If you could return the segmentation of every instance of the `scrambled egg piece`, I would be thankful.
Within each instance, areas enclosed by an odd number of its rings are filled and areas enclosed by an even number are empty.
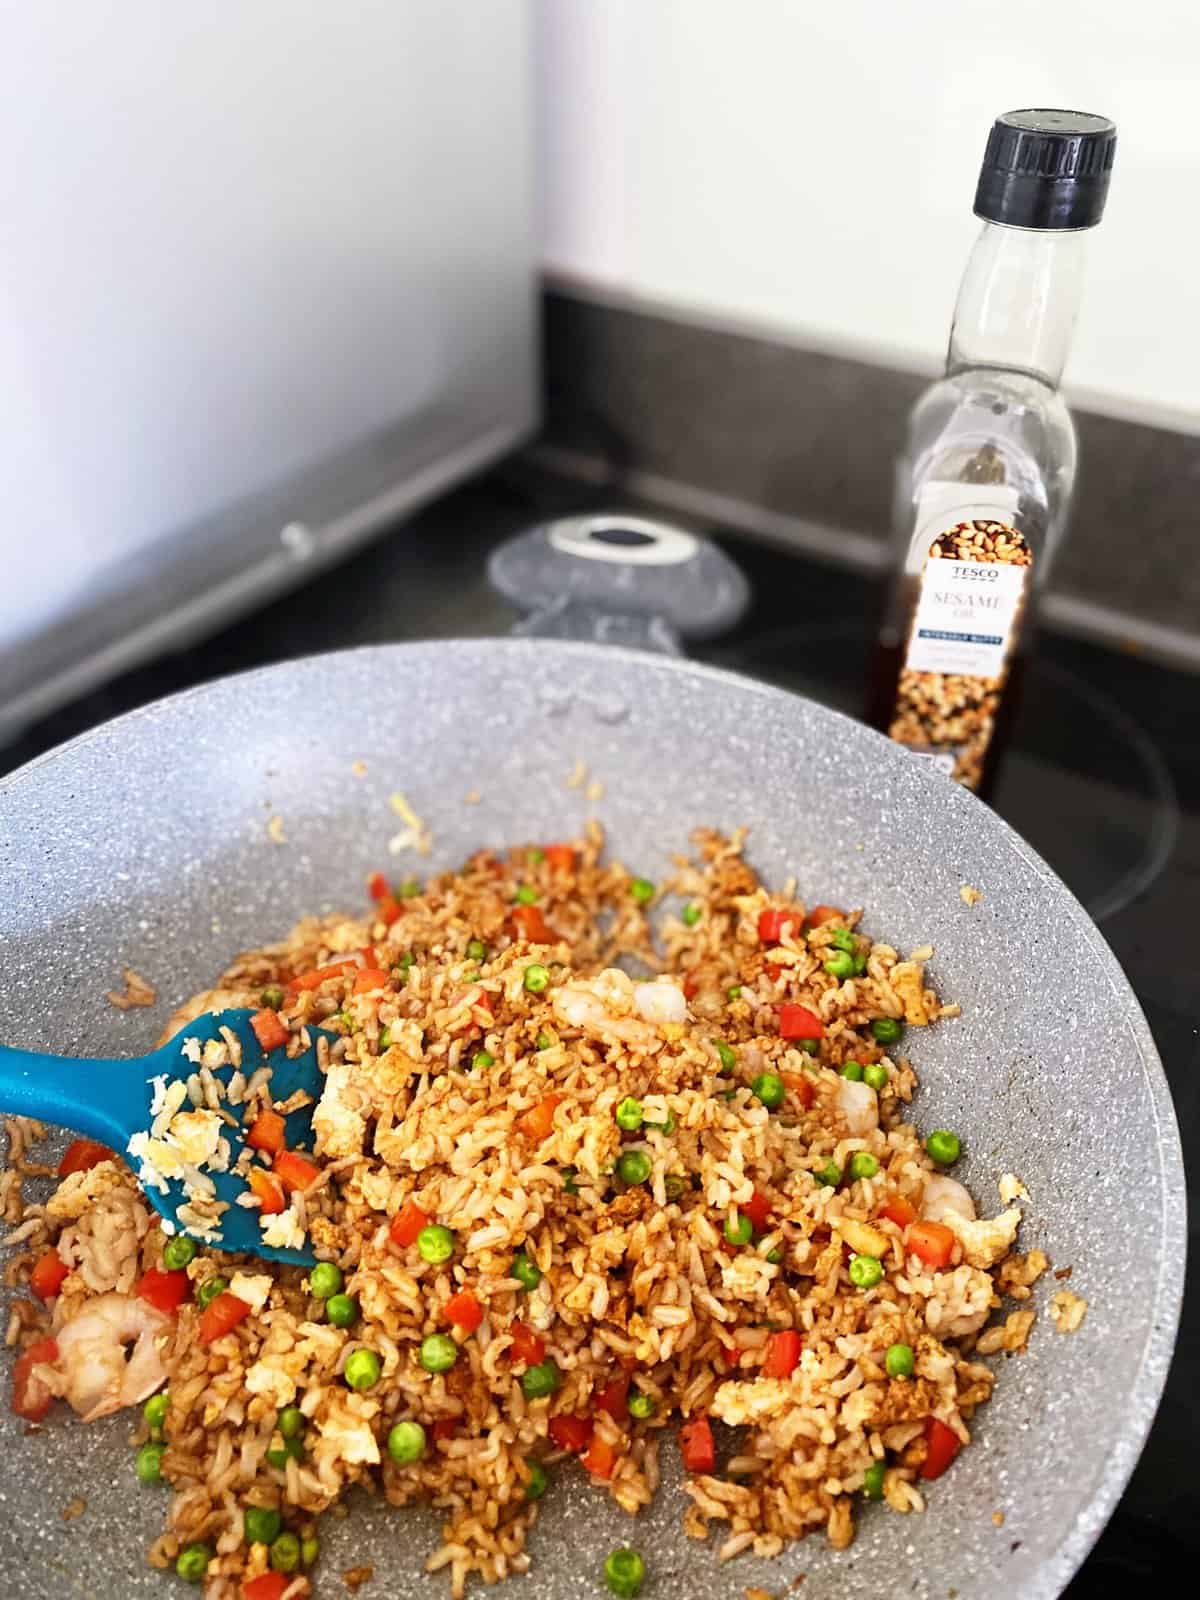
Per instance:
[[[266,1361],[260,1361],[247,1368],[244,1379],[246,1388],[253,1394],[267,1397],[278,1410],[291,1404],[295,1397],[296,1387],[294,1380],[284,1371]]]
[[[1013,1246],[1022,1215],[1018,1208],[1010,1207],[995,1218],[972,1220],[962,1217],[950,1210],[945,1211],[941,1219],[961,1243],[965,1263],[974,1268],[989,1269],[1002,1260]]]
[[[273,1281],[269,1275],[252,1275],[236,1272],[230,1282],[230,1292],[249,1306],[254,1313],[260,1311],[268,1298]]]
[[[319,1436],[314,1452],[318,1457],[325,1456],[345,1465],[364,1463],[374,1465],[381,1460],[377,1441],[370,1423],[379,1410],[379,1403],[355,1394],[342,1395],[334,1390],[328,1415],[316,1425]]]
[[[313,1126],[317,1153],[335,1158],[361,1153],[366,1130],[365,1113],[368,1099],[353,1083],[355,1068],[347,1061],[332,1063],[326,1075],[323,1092],[313,1115]]]
[[[306,1235],[305,1230],[296,1214],[294,1203],[281,1212],[273,1215],[260,1215],[259,1219],[264,1244],[280,1249],[299,1249],[303,1247]]]

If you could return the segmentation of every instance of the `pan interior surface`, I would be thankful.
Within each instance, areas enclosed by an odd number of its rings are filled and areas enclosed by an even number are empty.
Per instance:
[[[854,1545],[838,1555],[817,1535],[770,1562],[742,1556],[730,1567],[681,1532],[684,1497],[672,1451],[656,1505],[633,1523],[568,1465],[558,1470],[530,1541],[533,1569],[510,1592],[535,1600],[603,1592],[599,1569],[613,1546],[634,1542],[648,1559],[648,1593],[723,1597],[754,1584],[777,1594],[804,1572],[804,1596],[1053,1596],[1064,1586],[1112,1510],[1135,1462],[1165,1380],[1180,1304],[1186,1229],[1181,1153],[1168,1091],[1148,1030],[1118,965],[1084,911],[1045,865],[990,811],[878,736],[821,707],[706,668],[591,646],[512,640],[393,646],[305,660],[212,684],[109,723],[0,783],[0,1039],[25,1048],[114,1057],[148,1049],[172,1007],[210,982],[236,951],[281,937],[305,913],[360,908],[371,870],[428,874],[483,846],[573,837],[593,815],[607,828],[611,855],[657,879],[697,825],[749,828],[748,855],[770,885],[795,875],[801,899],[865,907],[864,927],[904,951],[932,943],[931,979],[963,1015],[905,1038],[922,1084],[912,1111],[918,1126],[960,1129],[967,1151],[959,1175],[991,1216],[1001,1172],[1018,1173],[1030,1193],[1019,1248],[1042,1247],[1090,1307],[1078,1333],[1059,1335],[1047,1312],[1053,1274],[1034,1293],[1039,1318],[1026,1354],[1003,1359],[993,1400],[975,1416],[974,1443],[930,1491],[924,1517],[864,1508]],[[26,1596],[159,1594],[169,1579],[145,1566],[145,1548],[161,1529],[163,1494],[136,1484],[126,1414],[86,1427],[58,1408],[34,1438],[4,1408],[0,1567]],[[316,1593],[339,1593],[342,1569],[372,1563],[381,1592],[414,1592],[439,1521],[356,1496],[348,1519],[324,1518]],[[157,1007],[120,1013],[103,999],[129,965],[158,986]],[[403,825],[391,801],[398,792],[430,829],[430,855],[388,854]],[[74,1521],[60,1515],[77,1496],[87,1505]]]

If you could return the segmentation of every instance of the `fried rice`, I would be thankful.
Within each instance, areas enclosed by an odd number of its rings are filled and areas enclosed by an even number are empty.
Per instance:
[[[927,948],[907,957],[861,930],[861,913],[767,893],[743,856],[743,837],[705,832],[657,890],[605,859],[596,828],[576,844],[478,853],[460,870],[396,892],[379,880],[368,915],[304,920],[285,941],[242,956],[171,1019],[165,1039],[203,1012],[246,1006],[273,1013],[294,1052],[316,1024],[334,1034],[307,1157],[318,1175],[288,1195],[291,1237],[339,1268],[357,1314],[339,1327],[306,1271],[200,1248],[186,1267],[187,1299],[169,1314],[140,1293],[169,1242],[129,1167],[101,1151],[37,1204],[24,1194],[39,1127],[13,1119],[0,1205],[12,1228],[6,1282],[38,1286],[53,1254],[52,1295],[15,1299],[7,1328],[26,1402],[63,1397],[88,1417],[167,1386],[160,1470],[174,1493],[150,1562],[165,1569],[190,1545],[205,1546],[207,1600],[309,1595],[320,1519],[358,1482],[398,1505],[432,1502],[444,1524],[426,1568],[448,1571],[452,1594],[523,1571],[544,1473],[582,1472],[632,1514],[655,1496],[664,1442],[682,1435],[690,1536],[715,1536],[718,1556],[772,1555],[812,1531],[845,1549],[867,1498],[902,1514],[924,1510],[929,1482],[949,1465],[995,1380],[981,1354],[1020,1350],[1034,1318],[1022,1307],[986,1326],[1005,1295],[1024,1301],[1047,1259],[1014,1252],[1023,1186],[1006,1173],[1001,1214],[979,1219],[970,1195],[933,1162],[908,1116],[917,1077],[893,1038],[956,1014],[927,984]],[[239,1061],[235,1093],[196,1078],[188,1107],[218,1108],[227,1122],[271,1110],[268,1074]],[[246,1512],[258,1508],[296,1538],[304,1559],[271,1579],[272,1548],[247,1538]],[[242,1319],[205,1343],[205,1285],[220,1276],[241,1299]],[[100,1401],[85,1366],[107,1339],[128,1363]],[[387,1448],[397,1422],[422,1424],[425,1454],[401,1464]],[[424,1260],[415,1225],[449,1229],[449,1259]],[[430,1372],[421,1357],[431,1334],[453,1340],[449,1368]],[[351,1388],[346,1365],[371,1351],[375,1382]],[[261,1192],[279,1155],[246,1154]],[[893,1376],[893,1347],[908,1349],[912,1370]]]

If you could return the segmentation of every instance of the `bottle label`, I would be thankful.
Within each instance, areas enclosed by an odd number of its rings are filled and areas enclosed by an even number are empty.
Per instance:
[[[936,759],[938,765],[969,787],[978,787],[1023,613],[1032,569],[1032,553],[1023,536],[1007,522],[974,516],[937,533],[925,548],[925,557],[899,681],[890,735],[916,752]]]

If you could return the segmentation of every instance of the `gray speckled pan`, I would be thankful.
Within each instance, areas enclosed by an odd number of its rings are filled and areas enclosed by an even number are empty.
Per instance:
[[[774,882],[796,873],[804,898],[866,906],[868,928],[904,948],[933,942],[936,985],[964,1014],[908,1041],[922,1079],[917,1121],[964,1131],[966,1181],[990,1208],[1000,1172],[1015,1169],[1031,1192],[1023,1243],[1041,1245],[1091,1305],[1081,1332],[1064,1338],[1045,1315],[1053,1279],[1038,1288],[1039,1319],[1028,1354],[1003,1362],[995,1400],[978,1415],[975,1444],[931,1491],[925,1517],[866,1510],[853,1548],[839,1556],[814,1537],[778,1559],[723,1566],[679,1529],[683,1499],[672,1461],[658,1503],[635,1527],[658,1594],[717,1598],[756,1583],[776,1594],[805,1572],[804,1600],[880,1595],[1046,1597],[1058,1593],[1095,1539],[1131,1472],[1163,1386],[1178,1317],[1186,1230],[1180,1148],[1169,1095],[1147,1026],[1112,954],[1077,902],[1039,859],[989,811],[874,734],[806,701],[689,664],[576,644],[507,641],[403,646],[308,660],[213,684],[105,725],[0,783],[0,1037],[15,1045],[101,1055],[148,1049],[172,1005],[204,984],[236,949],[282,935],[304,911],[363,905],[363,882],[398,825],[387,796],[402,788],[435,833],[434,866],[453,864],[474,846],[570,835],[593,810],[609,827],[614,852],[653,878],[696,824],[750,825],[753,861]],[[61,1413],[30,1440],[4,1409],[0,1481],[0,1591],[34,1597],[159,1594],[178,1583],[143,1566],[164,1500],[135,1484],[125,1418],[86,1427]],[[562,1469],[533,1534],[534,1571],[511,1591],[529,1600],[599,1595],[602,1555],[635,1529],[572,1469]],[[340,1569],[373,1561],[376,1594],[434,1593],[442,1580],[418,1578],[436,1519],[360,1501],[345,1522],[328,1519],[318,1593],[341,1594]],[[158,983],[158,1007],[120,1014],[101,998],[128,963]],[[581,759],[605,793],[593,804],[564,780]],[[59,1511],[77,1494],[88,1502],[80,1519],[64,1524]],[[287,843],[271,843],[265,824],[280,815]],[[958,892],[966,883],[985,897],[969,909]]]

